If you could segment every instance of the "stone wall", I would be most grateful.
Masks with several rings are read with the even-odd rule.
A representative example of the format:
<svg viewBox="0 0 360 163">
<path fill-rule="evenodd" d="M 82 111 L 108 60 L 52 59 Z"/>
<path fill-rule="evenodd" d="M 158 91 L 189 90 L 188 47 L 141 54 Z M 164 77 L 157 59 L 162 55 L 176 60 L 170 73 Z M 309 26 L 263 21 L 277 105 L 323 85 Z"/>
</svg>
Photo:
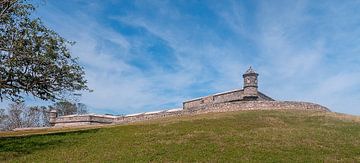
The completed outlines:
<svg viewBox="0 0 360 163">
<path fill-rule="evenodd" d="M 237 101 L 233 102 L 228 102 L 211 104 L 180 110 L 172 112 L 161 112 L 154 114 L 140 114 L 135 116 L 127 117 L 122 117 L 113 122 L 118 123 L 125 123 L 155 119 L 164 117 L 179 116 L 186 115 L 201 114 L 215 112 L 227 112 L 231 111 L 252 110 L 282 110 L 286 109 L 309 110 L 330 111 L 329 109 L 323 106 L 317 104 L 306 102 L 284 101 Z"/>
<path fill-rule="evenodd" d="M 187 115 L 201 114 L 215 112 L 227 112 L 231 111 L 252 110 L 279 110 L 288 109 L 309 110 L 330 111 L 329 109 L 323 106 L 317 104 L 306 102 L 282 101 L 233 101 L 235 102 L 212 103 L 205 105 L 198 106 L 194 107 L 190 107 L 186 109 L 176 109 L 154 112 L 144 113 L 125 116 L 112 116 L 90 115 L 85 115 L 69 116 L 57 117 L 55 126 L 58 127 L 80 125 L 105 124 L 115 123 L 116 124 L 123 124 L 133 122 L 143 121 L 168 117 Z"/>
<path fill-rule="evenodd" d="M 202 100 L 202 98 L 198 98 L 200 99 L 196 99 L 189 101 L 187 101 L 183 103 L 183 108 L 185 109 L 199 106 L 203 106 L 206 105 Z"/>
<path fill-rule="evenodd" d="M 235 90 L 227 92 L 212 95 L 187 101 L 184 102 L 183 105 L 184 110 L 186 110 L 190 108 L 207 106 L 211 104 L 221 103 L 239 101 L 244 100 L 244 94 L 243 90 Z M 273 99 L 260 92 L 257 93 L 258 98 L 257 98 L 253 100 L 260 101 L 274 101 Z"/>
<path fill-rule="evenodd" d="M 225 102 L 238 100 L 243 99 L 243 91 L 241 90 L 234 90 L 228 92 L 220 93 L 209 96 L 204 97 L 195 99 L 194 100 L 186 101 L 183 104 L 184 111 L 185 110 L 189 108 L 190 108 L 202 106 L 206 106 L 210 104 L 217 103 L 221 103 Z"/>
<path fill-rule="evenodd" d="M 238 100 L 243 98 L 243 91 L 241 90 L 236 90 L 234 91 L 223 93 L 213 95 L 213 100 L 214 98 L 213 102 L 216 103 L 220 103 L 230 101 Z"/>
<path fill-rule="evenodd" d="M 169 110 L 156 113 L 151 114 L 147 114 L 145 113 L 132 116 L 124 116 L 116 118 L 113 122 L 119 124 L 127 123 L 132 122 L 143 121 L 148 120 L 161 118 L 165 117 L 176 116 L 180 116 L 183 114 L 183 110 L 178 109 L 174 110 L 176 109 L 172 110 Z"/>
<path fill-rule="evenodd" d="M 136 114 L 124 116 L 119 116 L 97 115 L 75 115 L 63 116 L 57 117 L 54 123 L 55 123 L 55 127 L 60 127 L 75 126 L 84 125 L 105 124 L 109 124 L 113 123 L 117 124 L 121 124 L 133 122 L 142 121 L 161 118 L 162 117 L 179 116 L 183 113 L 181 108 L 177 108 L 179 109 L 173 109 L 161 111 Z"/>
<path fill-rule="evenodd" d="M 61 116 L 56 118 L 55 123 L 55 127 L 71 126 L 78 125 L 83 125 L 102 124 L 108 124 L 113 123 L 114 117 L 114 116 L 95 115 L 72 115 L 68 116 Z"/>
<path fill-rule="evenodd" d="M 288 109 L 309 110 L 311 110 L 330 111 L 329 109 L 323 106 L 317 104 L 306 102 L 284 101 L 239 101 L 235 102 L 223 103 L 212 104 L 205 106 L 191 108 L 187 109 L 193 113 L 199 113 L 220 112 L 237 111 L 242 110 L 273 110 Z"/>
</svg>

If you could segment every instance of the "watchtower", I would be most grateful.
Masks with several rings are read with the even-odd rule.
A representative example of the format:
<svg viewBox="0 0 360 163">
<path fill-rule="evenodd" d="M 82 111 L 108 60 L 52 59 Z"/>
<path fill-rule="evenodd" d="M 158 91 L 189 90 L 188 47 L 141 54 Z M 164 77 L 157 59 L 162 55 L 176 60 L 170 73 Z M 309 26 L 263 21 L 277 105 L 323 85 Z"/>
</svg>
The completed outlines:
<svg viewBox="0 0 360 163">
<path fill-rule="evenodd" d="M 258 83 L 257 76 L 258 78 L 258 73 L 257 73 L 253 70 L 251 66 L 250 66 L 248 70 L 243 74 L 244 82 L 243 90 L 244 94 L 244 100 L 256 100 L 258 97 Z"/>
</svg>

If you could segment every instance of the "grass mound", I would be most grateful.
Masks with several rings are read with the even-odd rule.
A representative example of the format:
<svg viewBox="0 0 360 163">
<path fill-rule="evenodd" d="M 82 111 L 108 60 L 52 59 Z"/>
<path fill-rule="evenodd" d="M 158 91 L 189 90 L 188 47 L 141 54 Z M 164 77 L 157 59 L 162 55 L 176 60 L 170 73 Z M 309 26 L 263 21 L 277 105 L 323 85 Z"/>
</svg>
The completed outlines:
<svg viewBox="0 0 360 163">
<path fill-rule="evenodd" d="M 0 137 L 0 162 L 6 161 L 23 162 L 107 162 L 111 161 L 134 162 L 147 162 L 151 161 L 164 162 L 191 162 L 198 161 L 202 162 L 249 161 L 287 162 L 291 161 L 302 162 L 330 162 L 335 161 L 356 162 L 360 161 L 360 119 L 356 117 L 324 112 L 291 110 L 285 111 L 245 111 L 222 113 L 214 113 L 201 115 L 162 119 L 126 125 L 114 126 L 76 131 L 17 137 Z"/>
</svg>

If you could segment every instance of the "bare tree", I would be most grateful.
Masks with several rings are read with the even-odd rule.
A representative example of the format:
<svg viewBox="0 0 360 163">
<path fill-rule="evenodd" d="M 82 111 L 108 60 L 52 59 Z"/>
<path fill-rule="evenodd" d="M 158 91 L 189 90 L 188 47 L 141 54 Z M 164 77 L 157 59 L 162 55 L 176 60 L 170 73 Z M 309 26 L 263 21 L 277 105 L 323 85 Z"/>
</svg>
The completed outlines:
<svg viewBox="0 0 360 163">
<path fill-rule="evenodd" d="M 23 102 L 10 104 L 6 109 L 0 109 L 0 130 L 11 130 L 15 128 L 36 127 L 43 127 L 50 126 L 49 119 L 49 112 L 52 108 L 58 110 L 59 115 L 83 114 L 89 113 L 88 112 L 85 104 L 79 103 L 73 103 L 65 101 L 61 101 L 63 102 L 58 102 L 49 107 L 39 106 L 33 106 L 27 107 Z"/>
<path fill-rule="evenodd" d="M 48 107 L 41 106 L 40 108 L 41 114 L 41 118 L 40 118 L 42 121 L 42 125 L 43 127 L 47 127 L 50 126 L 50 121 L 49 123 L 50 118 L 49 120 L 50 116 L 49 118 L 50 109 L 46 108 Z"/>
<path fill-rule="evenodd" d="M 5 109 L 0 109 L 0 131 L 3 130 L 5 130 L 5 121 L 7 120 L 8 116 L 5 112 Z"/>
<path fill-rule="evenodd" d="M 9 105 L 8 110 L 8 117 L 6 125 L 6 128 L 9 130 L 16 128 L 20 128 L 23 127 L 23 121 L 22 114 L 25 109 L 25 104 L 23 103 L 13 103 Z"/>
<path fill-rule="evenodd" d="M 77 108 L 77 114 L 87 114 L 88 112 L 87 106 L 85 104 L 81 103 L 78 103 L 76 104 Z"/>
<path fill-rule="evenodd" d="M 2 125 L 2 130 L 11 130 L 15 128 L 36 127 L 40 127 L 49 126 L 49 119 L 48 112 L 50 110 L 45 107 L 34 106 L 28 107 L 23 103 L 13 103 L 8 106 L 7 110 L 7 114 L 3 111 L 2 111 L 5 118 L 2 119 L 4 119 Z M 1 110 L 0 113 L 1 115 Z"/>
<path fill-rule="evenodd" d="M 41 109 L 37 106 L 30 106 L 32 107 L 27 107 L 23 113 L 23 127 L 38 127 L 42 125 L 41 114 L 43 113 L 39 110 Z"/>
<path fill-rule="evenodd" d="M 87 109 L 85 104 L 79 103 L 73 103 L 66 101 L 55 102 L 52 106 L 49 106 L 51 110 L 52 109 L 56 109 L 58 111 L 58 115 L 61 116 L 65 115 L 80 114 L 84 114 L 88 113 Z"/>
</svg>

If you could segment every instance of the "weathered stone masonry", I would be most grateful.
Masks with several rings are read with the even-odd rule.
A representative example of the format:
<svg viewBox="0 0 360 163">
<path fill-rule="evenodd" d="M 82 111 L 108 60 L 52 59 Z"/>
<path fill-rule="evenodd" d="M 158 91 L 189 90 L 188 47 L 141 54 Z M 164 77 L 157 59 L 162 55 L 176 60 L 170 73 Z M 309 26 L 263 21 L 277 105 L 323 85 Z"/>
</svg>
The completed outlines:
<svg viewBox="0 0 360 163">
<path fill-rule="evenodd" d="M 135 114 L 123 116 L 99 115 L 90 114 L 86 115 L 73 115 L 56 117 L 56 112 L 52 111 L 50 114 L 50 121 L 52 125 L 58 127 L 79 125 L 108 124 L 112 123 L 119 124 L 156 119 L 165 117 L 200 114 L 214 112 L 223 112 L 245 110 L 268 110 L 291 109 L 309 110 L 330 111 L 328 108 L 317 104 L 306 102 L 284 101 L 276 101 L 270 97 L 258 91 L 258 74 L 250 67 L 243 76 L 244 80 L 244 85 L 243 89 L 239 89 L 207 96 L 190 100 L 183 102 L 183 107 L 181 108 L 159 111 Z"/>
<path fill-rule="evenodd" d="M 206 106 L 211 104 L 222 103 L 240 101 L 274 101 L 273 99 L 258 91 L 258 74 L 250 67 L 243 75 L 244 81 L 244 85 L 243 89 L 240 89 L 216 94 L 205 97 L 195 99 L 183 102 L 183 106 L 184 110 L 190 109 L 196 107 L 202 106 Z"/>
<path fill-rule="evenodd" d="M 288 109 L 309 110 L 315 110 L 326 111 L 330 111 L 329 109 L 323 106 L 317 104 L 306 102 L 284 101 L 239 101 L 237 102 L 219 103 L 207 105 L 208 106 L 201 106 L 193 108 L 190 111 L 193 113 L 199 113 L 220 112 L 237 111 L 242 110 L 283 110 Z"/>
</svg>

